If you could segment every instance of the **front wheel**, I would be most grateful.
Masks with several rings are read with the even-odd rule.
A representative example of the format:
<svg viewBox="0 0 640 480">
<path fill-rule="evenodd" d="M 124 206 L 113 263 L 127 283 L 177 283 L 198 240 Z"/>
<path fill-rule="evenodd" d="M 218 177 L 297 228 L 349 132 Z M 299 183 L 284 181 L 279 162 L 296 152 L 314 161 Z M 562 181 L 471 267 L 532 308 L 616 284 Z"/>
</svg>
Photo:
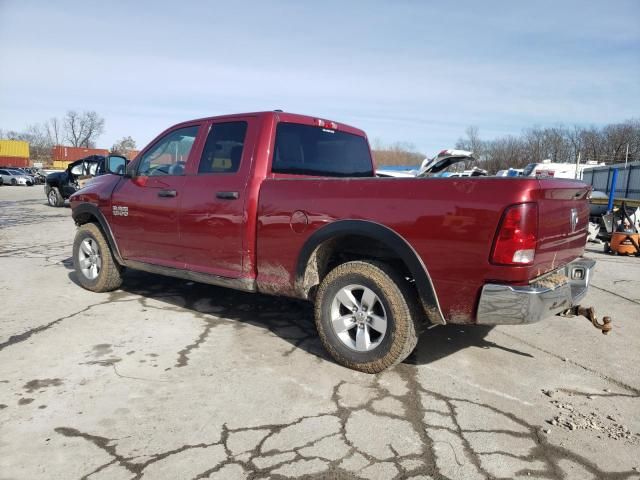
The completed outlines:
<svg viewBox="0 0 640 480">
<path fill-rule="evenodd" d="M 413 350 L 417 344 L 418 332 L 417 323 L 419 316 L 415 294 L 406 280 L 393 269 L 384 263 L 369 261 L 354 261 L 339 265 L 326 276 L 318 289 L 315 306 L 315 321 L 323 345 L 335 360 L 346 367 L 369 373 L 378 373 L 404 360 Z"/>
<path fill-rule="evenodd" d="M 90 223 L 78 227 L 73 246 L 73 261 L 76 275 L 79 283 L 88 290 L 96 292 L 105 292 L 115 290 L 122 284 L 121 267 L 116 263 L 103 233 L 96 224 Z"/>
<path fill-rule="evenodd" d="M 55 187 L 51 187 L 47 195 L 48 204 L 53 207 L 62 207 L 64 204 L 64 200 L 58 189 Z"/>
</svg>

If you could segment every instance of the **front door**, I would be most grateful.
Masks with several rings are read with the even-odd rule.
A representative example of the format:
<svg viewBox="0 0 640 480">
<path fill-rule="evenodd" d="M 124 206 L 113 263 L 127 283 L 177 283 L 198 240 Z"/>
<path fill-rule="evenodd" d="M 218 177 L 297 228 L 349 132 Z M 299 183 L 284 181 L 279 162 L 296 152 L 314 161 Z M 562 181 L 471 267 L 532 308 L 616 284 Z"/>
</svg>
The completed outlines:
<svg viewBox="0 0 640 480">
<path fill-rule="evenodd" d="M 123 178 L 112 194 L 112 228 L 121 253 L 125 259 L 178 268 L 184 268 L 184 262 L 181 256 L 179 232 L 179 208 L 184 192 L 185 170 L 197 136 L 199 125 L 193 125 L 173 130 L 163 136 L 144 152 L 137 163 L 133 178 Z"/>
<path fill-rule="evenodd" d="M 245 209 L 247 183 L 250 176 L 252 156 L 249 146 L 254 145 L 257 128 L 251 116 L 241 120 L 236 117 L 229 120 L 216 120 L 211 125 L 199 161 L 187 177 L 188 186 L 185 190 L 180 208 L 181 212 L 180 224 L 181 238 L 187 269 L 230 278 L 237 278 L 243 276 L 243 267 L 248 267 L 242 253 L 247 250 L 245 235 L 247 227 Z"/>
</svg>

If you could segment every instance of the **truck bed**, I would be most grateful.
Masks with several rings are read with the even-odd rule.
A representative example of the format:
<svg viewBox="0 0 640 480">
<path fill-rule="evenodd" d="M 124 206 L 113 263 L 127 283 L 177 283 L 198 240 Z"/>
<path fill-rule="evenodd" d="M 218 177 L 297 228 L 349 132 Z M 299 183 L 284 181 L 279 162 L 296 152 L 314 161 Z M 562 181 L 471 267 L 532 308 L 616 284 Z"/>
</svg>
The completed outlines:
<svg viewBox="0 0 640 480">
<path fill-rule="evenodd" d="M 295 292 L 296 260 L 307 239 L 322 227 L 338 220 L 360 219 L 384 225 L 397 233 L 415 250 L 427 269 L 437 293 L 441 310 L 448 323 L 472 323 L 482 285 L 488 282 L 522 285 L 571 261 L 583 254 L 587 228 L 589 187 L 581 182 L 539 179 L 481 177 L 458 179 L 432 178 L 399 179 L 393 178 L 266 178 L 260 189 L 257 234 L 257 279 L 259 288 L 264 291 Z M 540 220 L 535 262 L 526 266 L 504 266 L 491 264 L 491 251 L 497 227 L 506 207 L 523 202 L 537 202 Z M 576 208 L 579 221 L 575 230 L 571 232 L 571 208 Z"/>
</svg>

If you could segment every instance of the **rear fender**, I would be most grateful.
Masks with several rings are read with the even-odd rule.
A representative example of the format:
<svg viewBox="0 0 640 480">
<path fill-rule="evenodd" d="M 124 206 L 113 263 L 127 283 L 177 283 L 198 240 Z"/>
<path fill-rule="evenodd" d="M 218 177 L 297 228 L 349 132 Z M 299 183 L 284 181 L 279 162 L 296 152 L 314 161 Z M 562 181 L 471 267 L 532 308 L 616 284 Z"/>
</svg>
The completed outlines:
<svg viewBox="0 0 640 480">
<path fill-rule="evenodd" d="M 298 257 L 296 272 L 296 291 L 301 298 L 309 298 L 310 285 L 320 283 L 319 272 L 313 267 L 314 263 L 323 260 L 317 258 L 321 246 L 334 240 L 353 235 L 372 239 L 380 243 L 393 252 L 404 264 L 413 277 L 418 294 L 426 314 L 433 324 L 446 324 L 431 278 L 421 258 L 407 241 L 394 231 L 383 225 L 371 221 L 355 220 L 340 220 L 323 227 L 310 236 L 302 248 Z"/>
</svg>

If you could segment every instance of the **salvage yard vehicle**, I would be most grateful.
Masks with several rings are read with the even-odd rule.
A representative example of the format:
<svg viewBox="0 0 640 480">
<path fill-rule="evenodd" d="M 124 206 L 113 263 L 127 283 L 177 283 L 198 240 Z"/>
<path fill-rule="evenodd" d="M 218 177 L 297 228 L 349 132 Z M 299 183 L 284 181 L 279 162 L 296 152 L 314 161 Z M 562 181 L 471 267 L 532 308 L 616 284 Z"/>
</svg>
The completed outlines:
<svg viewBox="0 0 640 480">
<path fill-rule="evenodd" d="M 11 185 L 15 186 L 20 185 L 32 186 L 34 183 L 33 179 L 29 176 L 20 171 L 12 169 L 0 169 L 0 177 L 2 177 L 3 183 L 5 185 Z"/>
<path fill-rule="evenodd" d="M 78 282 L 88 290 L 105 293 L 121 286 L 123 267 L 247 291 L 301 298 L 315 303 L 315 321 L 322 344 L 338 363 L 363 372 L 379 372 L 405 359 L 416 346 L 420 330 L 435 324 L 528 324 L 572 308 L 586 293 L 595 261 L 582 258 L 587 232 L 589 186 L 578 181 L 537 178 L 464 177 L 377 178 L 366 134 L 357 128 L 324 119 L 275 111 L 205 118 L 174 125 L 154 139 L 122 173 L 124 157 L 109 156 L 104 163 L 108 172 L 71 196 L 72 216 L 78 227 L 73 247 L 73 261 Z"/>
<path fill-rule="evenodd" d="M 66 170 L 61 172 L 55 172 L 47 175 L 44 188 L 47 199 L 49 205 L 55 207 L 62 207 L 65 200 L 96 176 L 106 173 L 105 165 L 106 157 L 97 155 L 93 155 L 70 163 Z M 124 166 L 122 170 L 124 173 Z"/>
</svg>

